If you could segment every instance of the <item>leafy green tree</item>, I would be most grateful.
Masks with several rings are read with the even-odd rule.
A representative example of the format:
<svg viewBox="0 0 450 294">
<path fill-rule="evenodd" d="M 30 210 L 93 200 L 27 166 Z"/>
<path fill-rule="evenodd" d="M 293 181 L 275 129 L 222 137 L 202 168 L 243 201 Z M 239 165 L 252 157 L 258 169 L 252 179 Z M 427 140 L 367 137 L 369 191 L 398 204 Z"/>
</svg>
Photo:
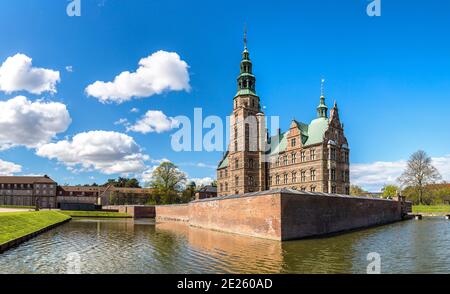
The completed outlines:
<svg viewBox="0 0 450 294">
<path fill-rule="evenodd" d="M 141 188 L 141 187 L 138 180 L 135 178 L 130 178 L 132 179 L 128 179 L 125 183 L 125 187 L 130 188 Z"/>
<path fill-rule="evenodd" d="M 424 194 L 428 185 L 433 184 L 440 180 L 441 176 L 436 168 L 432 164 L 432 159 L 424 151 L 420 150 L 411 155 L 408 161 L 406 170 L 403 173 L 398 180 L 404 187 L 412 187 L 417 191 L 418 195 L 418 200 L 419 204 L 424 204 L 423 200 Z"/>
<path fill-rule="evenodd" d="M 350 195 L 353 196 L 362 196 L 367 195 L 368 192 L 364 190 L 364 189 L 359 186 L 355 185 L 351 185 L 350 188 Z"/>
<path fill-rule="evenodd" d="M 176 203 L 178 197 L 178 193 L 181 189 L 183 183 L 186 181 L 186 177 L 184 173 L 178 169 L 176 165 L 170 162 L 163 162 L 157 167 L 153 173 L 150 185 L 161 198 L 163 203 L 167 204 Z"/>
<path fill-rule="evenodd" d="M 399 191 L 400 193 L 400 188 L 398 186 L 394 185 L 385 185 L 382 189 L 383 194 L 383 198 L 387 198 L 394 197 L 396 196 Z"/>
</svg>

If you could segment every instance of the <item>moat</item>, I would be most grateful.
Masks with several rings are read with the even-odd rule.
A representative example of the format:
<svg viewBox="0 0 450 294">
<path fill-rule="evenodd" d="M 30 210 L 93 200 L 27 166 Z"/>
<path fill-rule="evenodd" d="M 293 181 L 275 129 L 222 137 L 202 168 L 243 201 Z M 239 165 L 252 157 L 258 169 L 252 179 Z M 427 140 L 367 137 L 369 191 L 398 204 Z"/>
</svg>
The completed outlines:
<svg viewBox="0 0 450 294">
<path fill-rule="evenodd" d="M 0 255 L 0 273 L 67 273 L 69 255 L 76 252 L 81 259 L 80 267 L 81 273 L 366 273 L 367 253 L 376 252 L 381 255 L 381 273 L 450 273 L 450 222 L 442 218 L 425 218 L 421 221 L 406 221 L 384 226 L 326 238 L 286 242 L 281 242 L 241 236 L 188 227 L 182 223 L 167 223 L 157 224 L 152 220 L 116 220 L 76 219 L 29 241 Z"/>
</svg>

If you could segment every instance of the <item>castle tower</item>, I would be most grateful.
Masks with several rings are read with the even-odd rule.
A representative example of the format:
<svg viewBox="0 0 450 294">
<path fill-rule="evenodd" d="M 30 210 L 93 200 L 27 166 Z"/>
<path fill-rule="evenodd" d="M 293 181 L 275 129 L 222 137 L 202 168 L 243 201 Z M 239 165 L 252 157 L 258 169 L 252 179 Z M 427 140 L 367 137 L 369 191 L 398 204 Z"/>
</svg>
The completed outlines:
<svg viewBox="0 0 450 294">
<path fill-rule="evenodd" d="M 256 92 L 256 78 L 253 74 L 253 67 L 247 47 L 246 32 L 244 35 L 244 49 L 242 53 L 242 59 L 240 63 L 240 73 L 237 79 L 237 92 L 233 100 L 233 110 L 230 120 L 230 143 L 228 151 L 219 166 L 218 173 L 218 185 L 219 195 L 241 194 L 245 193 L 265 190 L 267 189 L 265 172 L 266 166 L 263 159 L 266 133 L 264 113 L 261 110 L 260 99 Z"/>
</svg>

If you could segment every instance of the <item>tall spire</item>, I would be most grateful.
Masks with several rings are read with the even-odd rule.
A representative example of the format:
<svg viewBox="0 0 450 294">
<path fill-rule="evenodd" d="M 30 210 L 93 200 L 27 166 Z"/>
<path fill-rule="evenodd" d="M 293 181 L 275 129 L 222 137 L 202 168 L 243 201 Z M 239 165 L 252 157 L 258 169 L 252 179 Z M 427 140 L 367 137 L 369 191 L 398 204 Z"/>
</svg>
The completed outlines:
<svg viewBox="0 0 450 294">
<path fill-rule="evenodd" d="M 325 103 L 324 88 L 325 79 L 323 77 L 321 80 L 321 90 L 320 103 L 317 108 L 317 112 L 318 118 L 327 118 L 328 116 L 328 108 Z"/>
<path fill-rule="evenodd" d="M 324 97 L 324 86 L 325 80 L 323 77 L 321 80 L 321 97 Z"/>
<path fill-rule="evenodd" d="M 250 55 L 247 46 L 247 27 L 245 24 L 244 29 L 244 39 L 243 37 L 244 45 L 244 50 L 242 54 L 242 60 L 240 64 L 240 74 L 238 78 L 238 92 L 236 96 L 241 95 L 252 95 L 256 96 L 255 83 L 256 85 L 256 79 L 252 72 L 252 63 L 250 59 Z"/>
<path fill-rule="evenodd" d="M 247 27 L 245 23 L 244 26 L 244 39 L 243 37 L 244 45 L 244 50 L 248 49 L 247 48 Z"/>
</svg>

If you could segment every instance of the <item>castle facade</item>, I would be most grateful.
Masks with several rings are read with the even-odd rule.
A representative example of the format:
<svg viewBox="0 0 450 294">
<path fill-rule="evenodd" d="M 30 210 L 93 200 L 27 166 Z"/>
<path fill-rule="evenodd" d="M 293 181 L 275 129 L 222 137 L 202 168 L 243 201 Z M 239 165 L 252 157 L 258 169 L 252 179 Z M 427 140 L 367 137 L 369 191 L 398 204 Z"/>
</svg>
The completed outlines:
<svg viewBox="0 0 450 294">
<path fill-rule="evenodd" d="M 256 78 L 253 74 L 253 66 L 246 43 L 240 65 L 240 74 L 237 80 L 238 90 L 233 100 L 233 110 L 230 120 L 230 138 L 228 150 L 224 155 L 217 168 L 218 196 L 233 195 L 283 188 L 305 191 L 339 194 L 350 194 L 349 158 L 350 151 L 348 143 L 344 133 L 344 127 L 340 120 L 336 101 L 333 108 L 329 111 L 322 91 L 319 104 L 317 108 L 317 117 L 308 124 L 293 120 L 288 130 L 284 132 L 279 131 L 275 136 L 269 137 L 266 126 L 265 115 L 261 108 L 260 98 L 256 93 Z"/>
</svg>

